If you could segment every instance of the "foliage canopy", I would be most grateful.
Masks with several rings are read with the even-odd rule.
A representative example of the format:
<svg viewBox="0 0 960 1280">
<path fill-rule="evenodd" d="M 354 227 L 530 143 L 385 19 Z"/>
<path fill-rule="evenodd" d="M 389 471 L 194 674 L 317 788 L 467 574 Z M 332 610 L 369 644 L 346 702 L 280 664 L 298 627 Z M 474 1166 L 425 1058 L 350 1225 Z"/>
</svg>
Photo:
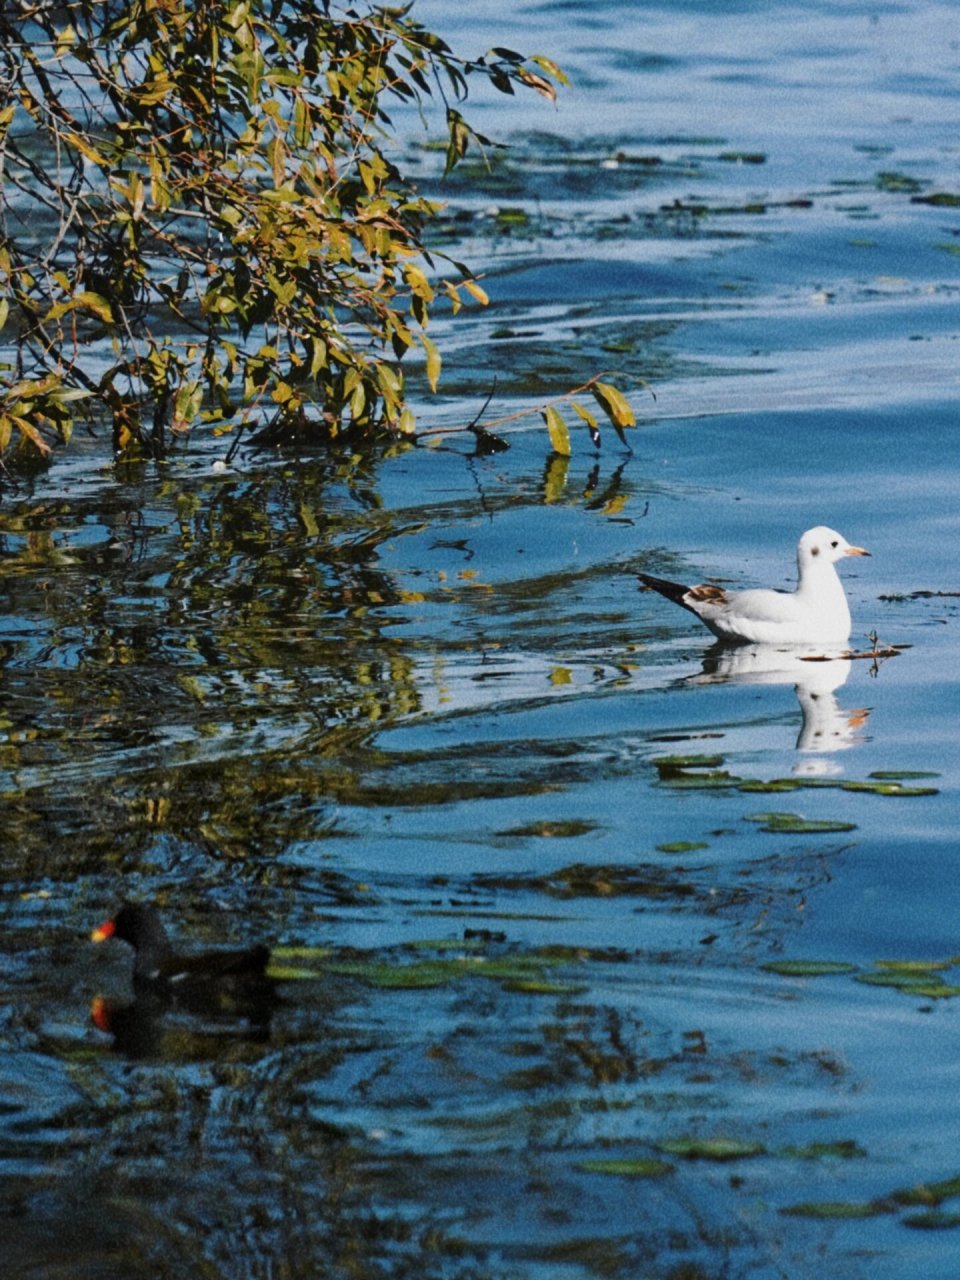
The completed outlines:
<svg viewBox="0 0 960 1280">
<path fill-rule="evenodd" d="M 410 6 L 357 11 L 317 0 L 16 0 L 0 9 L 0 419 L 0 453 L 25 440 L 43 452 L 70 435 L 78 411 L 108 413 L 118 456 L 157 452 L 198 421 L 220 428 L 245 424 L 308 432 L 316 439 L 414 430 L 413 416 L 406 403 L 402 358 L 419 347 L 434 388 L 442 360 L 427 331 L 431 306 L 442 297 L 458 310 L 465 291 L 482 303 L 486 296 L 466 268 L 448 259 L 441 279 L 424 247 L 423 231 L 438 207 L 419 195 L 390 158 L 390 103 L 442 103 L 446 116 L 446 167 L 450 170 L 474 143 L 485 144 L 459 110 L 478 77 L 505 94 L 526 88 L 552 98 L 563 74 L 549 60 L 500 49 L 467 61 L 410 17 Z"/>
</svg>

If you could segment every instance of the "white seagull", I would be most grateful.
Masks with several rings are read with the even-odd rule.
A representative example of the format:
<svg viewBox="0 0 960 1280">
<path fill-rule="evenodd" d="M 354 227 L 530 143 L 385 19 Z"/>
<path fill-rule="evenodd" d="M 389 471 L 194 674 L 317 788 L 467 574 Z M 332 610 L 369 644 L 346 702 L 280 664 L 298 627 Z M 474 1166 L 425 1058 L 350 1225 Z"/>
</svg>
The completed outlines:
<svg viewBox="0 0 960 1280">
<path fill-rule="evenodd" d="M 641 573 L 640 582 L 697 615 L 716 636 L 726 643 L 779 644 L 789 646 L 809 644 L 826 645 L 847 643 L 851 629 L 851 618 L 845 592 L 834 565 L 846 555 L 864 556 L 871 554 L 863 548 L 849 544 L 839 533 L 821 525 L 804 533 L 797 546 L 798 582 L 794 592 L 765 589 L 730 591 L 707 583 L 690 587 Z"/>
</svg>

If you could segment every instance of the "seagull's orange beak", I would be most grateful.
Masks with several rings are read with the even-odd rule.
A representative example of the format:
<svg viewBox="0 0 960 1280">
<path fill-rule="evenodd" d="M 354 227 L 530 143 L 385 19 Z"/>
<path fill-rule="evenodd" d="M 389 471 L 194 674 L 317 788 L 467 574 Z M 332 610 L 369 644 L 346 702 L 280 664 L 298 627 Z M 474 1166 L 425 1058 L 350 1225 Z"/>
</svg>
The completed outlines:
<svg viewBox="0 0 960 1280">
<path fill-rule="evenodd" d="M 93 931 L 90 936 L 91 941 L 98 943 L 109 939 L 115 933 L 115 925 L 113 920 L 108 920 Z"/>
<path fill-rule="evenodd" d="M 847 555 L 860 556 L 870 556 L 871 553 L 866 549 L 856 546 L 847 546 L 845 554 Z"/>
</svg>

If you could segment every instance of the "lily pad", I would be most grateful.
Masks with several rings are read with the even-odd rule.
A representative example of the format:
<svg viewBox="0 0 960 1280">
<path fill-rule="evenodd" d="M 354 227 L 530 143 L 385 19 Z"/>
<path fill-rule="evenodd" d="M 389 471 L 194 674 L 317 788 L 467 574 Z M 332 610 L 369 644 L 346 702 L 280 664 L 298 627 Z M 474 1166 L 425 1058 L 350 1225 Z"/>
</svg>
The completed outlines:
<svg viewBox="0 0 960 1280">
<path fill-rule="evenodd" d="M 939 788 L 926 786 L 905 786 L 901 783 L 896 781 L 856 781 L 850 780 L 839 783 L 840 789 L 853 792 L 863 792 L 886 796 L 910 797 L 931 796 L 939 794 Z"/>
<path fill-rule="evenodd" d="M 680 754 L 653 758 L 650 762 L 659 770 L 665 770 L 699 768 L 719 768 L 724 762 L 724 757 L 716 754 L 712 755 L 691 753 L 686 755 Z"/>
<path fill-rule="evenodd" d="M 948 1213 L 938 1210 L 930 1210 L 926 1212 L 908 1215 L 903 1220 L 903 1225 L 917 1229 L 933 1230 L 954 1229 L 960 1226 L 960 1213 Z"/>
<path fill-rule="evenodd" d="M 742 783 L 739 790 L 746 793 L 783 793 L 799 790 L 803 785 L 802 781 L 794 779 L 776 779 L 768 781 L 749 780 Z"/>
<path fill-rule="evenodd" d="M 544 979 L 526 978 L 519 978 L 504 982 L 504 990 L 518 993 L 535 994 L 550 996 L 570 996 L 582 994 L 588 989 L 582 984 L 549 981 Z"/>
<path fill-rule="evenodd" d="M 925 999 L 939 999 L 950 998 L 960 995 L 960 986 L 948 985 L 940 978 L 930 971 L 913 972 L 888 972 L 859 973 L 854 980 L 867 985 L 889 987 L 899 990 L 908 995 Z"/>
<path fill-rule="evenodd" d="M 856 830 L 856 824 L 842 821 L 826 820 L 807 820 L 795 814 L 779 812 L 760 813 L 745 815 L 745 820 L 762 824 L 762 831 L 779 834 L 799 834 L 844 833 Z"/>
<path fill-rule="evenodd" d="M 903 781 L 924 779 L 941 777 L 939 773 L 931 771 L 887 770 L 875 770 L 870 773 L 869 778 L 884 781 Z"/>
<path fill-rule="evenodd" d="M 438 961 L 404 965 L 393 965 L 382 962 L 361 962 L 339 963 L 329 966 L 328 972 L 347 977 L 354 977 L 372 986 L 387 989 L 422 989 L 441 986 L 462 975 L 464 970 L 462 965 L 451 961 Z"/>
<path fill-rule="evenodd" d="M 785 1207 L 780 1210 L 782 1215 L 823 1219 L 860 1219 L 880 1216 L 890 1211 L 885 1205 L 874 1202 L 859 1202 L 826 1201 L 822 1202 L 807 1202 Z"/>
<path fill-rule="evenodd" d="M 659 781 L 659 785 L 677 789 L 693 789 L 708 790 L 739 787 L 742 783 L 743 779 L 724 770 L 705 772 L 689 772 L 682 770 L 662 772 Z"/>
<path fill-rule="evenodd" d="M 722 1162 L 754 1157 L 765 1154 L 765 1149 L 762 1144 L 742 1139 L 717 1137 L 710 1139 L 684 1138 L 666 1139 L 657 1144 L 658 1149 L 668 1154 L 687 1159 L 701 1159 Z"/>
<path fill-rule="evenodd" d="M 564 821 L 554 820 L 544 820 L 498 831 L 497 836 L 512 837 L 571 838 L 593 833 L 596 829 L 596 824 L 587 821 L 569 820 Z"/>
<path fill-rule="evenodd" d="M 932 1183 L 924 1183 L 894 1191 L 892 1197 L 899 1205 L 913 1205 L 938 1206 L 942 1201 L 960 1196 L 960 1176 L 951 1178 Z"/>
<path fill-rule="evenodd" d="M 626 1158 L 594 1159 L 581 1162 L 579 1168 L 585 1172 L 633 1178 L 647 1178 L 660 1177 L 673 1172 L 673 1167 L 669 1162 L 650 1157 L 645 1158 Z"/>
<path fill-rule="evenodd" d="M 766 971 L 792 977 L 817 977 L 851 973 L 857 971 L 857 966 L 848 962 L 797 959 L 774 961 L 763 964 L 761 968 Z"/>
</svg>

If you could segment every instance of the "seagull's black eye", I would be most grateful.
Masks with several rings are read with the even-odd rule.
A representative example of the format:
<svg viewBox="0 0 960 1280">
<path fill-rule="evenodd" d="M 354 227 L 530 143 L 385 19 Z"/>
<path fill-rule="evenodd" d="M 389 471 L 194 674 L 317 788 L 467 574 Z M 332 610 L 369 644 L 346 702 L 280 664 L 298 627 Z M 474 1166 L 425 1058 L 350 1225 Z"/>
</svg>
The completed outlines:
<svg viewBox="0 0 960 1280">
<path fill-rule="evenodd" d="M 835 540 L 831 543 L 832 548 L 836 549 L 839 545 L 839 541 Z"/>
</svg>

